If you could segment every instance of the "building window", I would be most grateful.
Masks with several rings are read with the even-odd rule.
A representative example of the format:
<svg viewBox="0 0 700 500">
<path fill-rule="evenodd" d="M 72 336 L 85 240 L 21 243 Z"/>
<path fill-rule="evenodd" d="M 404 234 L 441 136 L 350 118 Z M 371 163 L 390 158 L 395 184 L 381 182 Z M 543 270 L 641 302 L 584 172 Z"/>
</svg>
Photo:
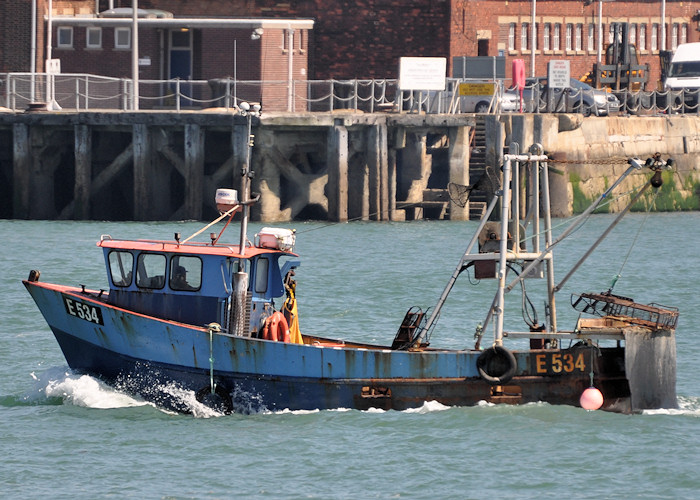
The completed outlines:
<svg viewBox="0 0 700 500">
<path fill-rule="evenodd" d="M 587 47 L 588 52 L 589 51 L 594 51 L 595 49 L 595 25 L 592 23 L 588 25 Z"/>
<path fill-rule="evenodd" d="M 671 27 L 671 50 L 676 50 L 676 47 L 678 47 L 678 23 L 674 23 Z"/>
<path fill-rule="evenodd" d="M 582 24 L 577 24 L 575 30 L 575 50 L 577 51 L 581 51 L 582 49 L 582 38 L 583 34 L 582 32 L 583 28 Z"/>
<path fill-rule="evenodd" d="M 303 54 L 305 50 L 305 43 L 306 31 L 304 30 L 300 30 L 299 29 L 298 34 L 299 51 Z"/>
<path fill-rule="evenodd" d="M 573 26 L 573 25 L 569 23 L 566 26 L 565 50 L 570 51 L 572 50 Z"/>
<path fill-rule="evenodd" d="M 614 42 L 615 32 L 615 23 L 611 23 L 609 26 L 608 33 L 608 43 L 611 44 Z"/>
<path fill-rule="evenodd" d="M 629 27 L 628 38 L 629 36 L 629 43 L 633 44 L 633 45 L 637 46 L 637 25 L 635 24 L 630 24 Z"/>
<path fill-rule="evenodd" d="M 554 27 L 553 38 L 553 50 L 557 51 L 561 48 L 560 44 L 561 30 L 561 25 L 560 23 L 556 23 Z"/>
<path fill-rule="evenodd" d="M 57 48 L 73 48 L 73 28 L 71 27 L 62 26 L 57 28 Z"/>
<path fill-rule="evenodd" d="M 515 23 L 511 23 L 509 24 L 508 45 L 508 50 L 510 51 L 514 51 L 515 49 Z"/>
<path fill-rule="evenodd" d="M 102 48 L 102 32 L 101 28 L 97 27 L 88 27 L 86 30 L 86 48 Z"/>
<path fill-rule="evenodd" d="M 659 25 L 655 23 L 653 25 L 652 23 L 651 36 L 651 50 L 654 51 L 658 50 L 658 33 Z"/>
<path fill-rule="evenodd" d="M 534 23 L 536 24 L 532 25 L 532 30 L 530 34 L 531 36 L 531 41 L 530 45 L 532 50 L 537 50 L 538 48 L 538 35 L 539 37 L 538 23 Z"/>
<path fill-rule="evenodd" d="M 687 43 L 687 41 L 688 25 L 685 23 L 681 25 L 680 39 L 680 43 Z"/>
<path fill-rule="evenodd" d="M 641 24 L 639 27 L 639 50 L 646 50 L 646 24 Z"/>
<path fill-rule="evenodd" d="M 124 27 L 116 27 L 115 30 L 115 48 L 120 49 L 131 49 L 131 29 Z"/>
<path fill-rule="evenodd" d="M 529 24 L 527 23 L 522 23 L 521 28 L 521 50 L 523 51 L 528 50 L 528 42 Z"/>
<path fill-rule="evenodd" d="M 545 23 L 544 27 L 543 38 L 543 51 L 547 51 L 551 50 L 550 36 L 551 32 L 551 24 L 549 23 Z"/>
</svg>

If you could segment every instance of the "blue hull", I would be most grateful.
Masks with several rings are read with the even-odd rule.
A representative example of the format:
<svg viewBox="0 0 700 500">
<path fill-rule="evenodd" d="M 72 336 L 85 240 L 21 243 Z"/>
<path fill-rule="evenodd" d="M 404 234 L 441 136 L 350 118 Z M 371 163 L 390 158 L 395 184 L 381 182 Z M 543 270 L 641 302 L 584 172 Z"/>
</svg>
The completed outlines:
<svg viewBox="0 0 700 500">
<path fill-rule="evenodd" d="M 517 370 L 509 385 L 496 389 L 480 377 L 476 363 L 481 351 L 426 350 L 419 352 L 398 351 L 380 347 L 321 347 L 238 337 L 222 333 L 211 333 L 205 328 L 163 320 L 110 306 L 104 299 L 76 289 L 35 282 L 24 282 L 51 328 L 72 370 L 94 375 L 165 406 L 172 406 L 167 393 L 156 388 L 174 383 L 201 396 L 210 392 L 211 368 L 219 397 L 225 401 L 226 407 L 238 411 L 350 408 L 360 409 L 377 408 L 401 410 L 420 406 L 426 401 L 437 401 L 446 405 L 474 405 L 481 401 L 516 403 L 544 401 L 554 404 L 578 405 L 579 396 L 590 383 L 590 364 L 556 374 L 536 372 L 546 360 L 540 351 L 516 351 Z M 629 387 L 624 372 L 624 349 L 602 349 L 593 358 L 588 347 L 574 351 L 579 360 L 592 361 L 596 386 L 603 392 L 607 408 L 629 412 Z M 570 350 L 548 350 L 548 354 L 572 355 Z"/>
</svg>

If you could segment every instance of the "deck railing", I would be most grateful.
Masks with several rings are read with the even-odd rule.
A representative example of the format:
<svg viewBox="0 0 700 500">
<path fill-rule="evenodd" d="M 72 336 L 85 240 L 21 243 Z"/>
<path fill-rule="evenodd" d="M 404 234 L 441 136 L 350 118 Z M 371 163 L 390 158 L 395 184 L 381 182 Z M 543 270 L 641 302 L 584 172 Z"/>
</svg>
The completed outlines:
<svg viewBox="0 0 700 500">
<path fill-rule="evenodd" d="M 139 80 L 138 110 L 168 110 L 181 111 L 211 108 L 234 108 L 242 101 L 262 103 L 265 112 L 292 111 L 332 112 L 341 109 L 372 113 L 385 112 L 464 113 L 464 106 L 455 105 L 455 99 L 460 99 L 453 91 L 462 80 L 448 79 L 447 92 L 401 91 L 396 79 L 265 81 L 242 81 L 229 78 L 208 80 Z M 84 74 L 0 73 L 0 106 L 15 111 L 24 111 L 40 103 L 48 104 L 50 109 L 77 111 L 134 110 L 132 79 L 114 78 Z M 625 114 L 700 113 L 698 90 L 615 92 L 620 103 L 619 112 Z M 524 107 L 527 112 L 571 112 L 552 102 L 546 103 L 537 89 L 531 89 L 531 102 Z M 580 102 L 575 111 L 587 111 L 582 94 L 578 94 Z M 491 105 L 489 112 L 502 112 L 498 105 Z M 569 102 L 577 103 L 575 94 Z"/>
</svg>

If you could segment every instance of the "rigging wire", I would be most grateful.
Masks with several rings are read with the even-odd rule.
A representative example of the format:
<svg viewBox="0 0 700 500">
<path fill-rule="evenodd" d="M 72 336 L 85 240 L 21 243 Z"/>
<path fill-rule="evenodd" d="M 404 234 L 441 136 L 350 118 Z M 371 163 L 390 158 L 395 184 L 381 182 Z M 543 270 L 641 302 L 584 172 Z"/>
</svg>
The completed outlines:
<svg viewBox="0 0 700 500">
<path fill-rule="evenodd" d="M 651 210 L 655 205 L 655 201 L 659 193 L 658 189 L 654 191 L 654 194 L 647 208 L 645 216 L 636 233 L 630 245 L 627 253 L 625 257 L 617 274 L 613 278 L 610 289 L 607 291 L 611 293 L 617 282 L 622 276 L 622 272 L 636 244 L 636 242 L 651 212 Z"/>
</svg>

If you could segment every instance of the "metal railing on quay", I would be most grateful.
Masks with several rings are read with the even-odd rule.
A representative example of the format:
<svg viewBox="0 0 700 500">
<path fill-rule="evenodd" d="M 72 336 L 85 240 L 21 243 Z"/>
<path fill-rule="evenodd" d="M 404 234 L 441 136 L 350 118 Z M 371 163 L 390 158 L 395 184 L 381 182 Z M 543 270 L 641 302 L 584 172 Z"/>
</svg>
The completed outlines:
<svg viewBox="0 0 700 500">
<path fill-rule="evenodd" d="M 242 102 L 259 102 L 266 112 L 334 112 L 342 110 L 370 113 L 386 112 L 409 113 L 489 113 L 520 112 L 535 113 L 581 113 L 594 116 L 621 114 L 648 114 L 699 113 L 699 90 L 655 91 L 609 91 L 587 88 L 547 89 L 538 83 L 524 87 L 522 94 L 500 82 L 489 82 L 491 95 L 475 95 L 463 91 L 462 83 L 475 83 L 465 79 L 447 79 L 445 91 L 411 91 L 399 89 L 397 79 L 244 81 L 227 78 L 206 80 L 139 80 L 138 109 L 183 111 L 216 108 L 232 109 Z M 134 110 L 132 79 L 83 74 L 0 73 L 0 106 L 18 112 L 37 108 L 39 103 L 47 104 L 49 110 L 83 111 Z"/>
</svg>

